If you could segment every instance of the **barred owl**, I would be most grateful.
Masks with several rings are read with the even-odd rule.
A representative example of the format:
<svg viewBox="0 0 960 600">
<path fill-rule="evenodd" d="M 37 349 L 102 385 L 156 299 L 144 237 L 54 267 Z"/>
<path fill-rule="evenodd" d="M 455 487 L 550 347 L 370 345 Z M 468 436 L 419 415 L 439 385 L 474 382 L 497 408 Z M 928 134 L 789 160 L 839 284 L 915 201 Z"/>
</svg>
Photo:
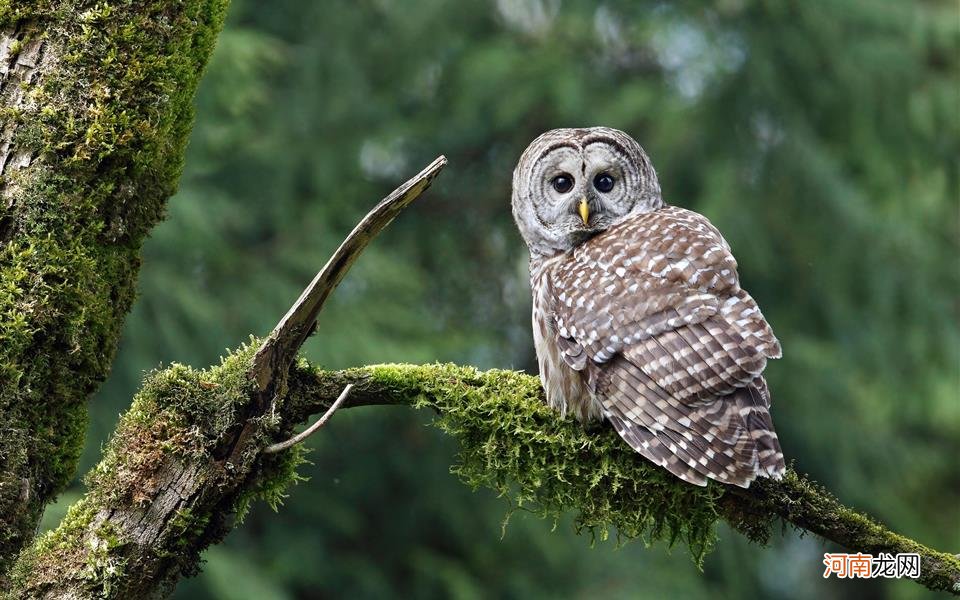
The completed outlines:
<svg viewBox="0 0 960 600">
<path fill-rule="evenodd" d="M 769 411 L 770 394 L 762 373 L 768 360 L 781 357 L 780 345 L 752 297 L 740 287 L 735 259 L 722 235 L 703 215 L 663 203 L 657 176 L 646 153 L 632 137 L 615 129 L 598 127 L 586 129 L 556 129 L 539 136 L 523 153 L 513 175 L 512 213 L 530 253 L 530 274 L 533 299 L 533 337 L 548 405 L 583 421 L 606 419 L 634 450 L 687 482 L 705 486 L 707 478 L 747 488 L 757 476 L 780 478 L 786 467 Z"/>
</svg>

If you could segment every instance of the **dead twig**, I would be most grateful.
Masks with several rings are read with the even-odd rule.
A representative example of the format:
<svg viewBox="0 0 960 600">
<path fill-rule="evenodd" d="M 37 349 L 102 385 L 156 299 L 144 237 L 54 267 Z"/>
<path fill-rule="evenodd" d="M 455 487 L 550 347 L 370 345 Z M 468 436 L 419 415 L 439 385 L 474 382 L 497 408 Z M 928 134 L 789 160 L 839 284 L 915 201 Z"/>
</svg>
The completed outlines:
<svg viewBox="0 0 960 600">
<path fill-rule="evenodd" d="M 324 303 L 363 250 L 399 213 L 425 191 L 446 164 L 446 157 L 440 156 L 418 174 L 395 190 L 368 213 L 355 227 L 311 282 L 264 342 L 254 358 L 254 373 L 261 385 L 264 390 L 279 369 L 286 372 L 312 328 Z"/>
<path fill-rule="evenodd" d="M 300 433 L 282 442 L 276 443 L 266 447 L 263 451 L 264 454 L 271 454 L 280 452 L 304 441 L 322 427 L 347 398 L 354 385 L 349 383 L 330 407 L 319 420 Z"/>
</svg>

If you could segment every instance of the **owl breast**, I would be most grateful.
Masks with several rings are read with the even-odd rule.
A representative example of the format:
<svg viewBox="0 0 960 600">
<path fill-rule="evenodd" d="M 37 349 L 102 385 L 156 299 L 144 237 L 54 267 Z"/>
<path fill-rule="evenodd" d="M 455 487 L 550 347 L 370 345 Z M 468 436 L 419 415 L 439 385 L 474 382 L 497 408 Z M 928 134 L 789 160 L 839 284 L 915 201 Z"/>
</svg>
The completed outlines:
<svg viewBox="0 0 960 600">
<path fill-rule="evenodd" d="M 589 389 L 583 372 L 573 369 L 562 359 L 560 346 L 556 342 L 556 334 L 550 312 L 553 300 L 549 296 L 550 286 L 546 279 L 549 275 L 550 268 L 542 268 L 534 271 L 531 283 L 533 300 L 532 319 L 534 344 L 537 357 L 541 381 L 544 388 L 548 405 L 563 415 L 570 413 L 583 422 L 602 418 L 602 410 L 599 402 L 595 400 Z"/>
</svg>

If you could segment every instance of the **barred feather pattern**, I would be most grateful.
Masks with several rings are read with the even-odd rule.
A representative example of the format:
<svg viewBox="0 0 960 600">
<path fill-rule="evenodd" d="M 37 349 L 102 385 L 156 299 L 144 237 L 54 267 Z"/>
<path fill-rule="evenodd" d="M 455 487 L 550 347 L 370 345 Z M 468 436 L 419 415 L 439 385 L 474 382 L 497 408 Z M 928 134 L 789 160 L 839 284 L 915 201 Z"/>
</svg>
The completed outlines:
<svg viewBox="0 0 960 600">
<path fill-rule="evenodd" d="M 659 209 L 631 217 L 566 252 L 548 259 L 531 259 L 534 338 L 542 380 L 550 406 L 583 420 L 606 418 L 627 443 L 645 457 L 692 484 L 705 485 L 707 478 L 747 488 L 757 476 L 780 478 L 786 467 L 770 414 L 770 395 L 762 374 L 768 360 L 781 357 L 780 345 L 752 297 L 740 287 L 736 263 L 724 238 L 703 215 L 666 204 Z"/>
</svg>

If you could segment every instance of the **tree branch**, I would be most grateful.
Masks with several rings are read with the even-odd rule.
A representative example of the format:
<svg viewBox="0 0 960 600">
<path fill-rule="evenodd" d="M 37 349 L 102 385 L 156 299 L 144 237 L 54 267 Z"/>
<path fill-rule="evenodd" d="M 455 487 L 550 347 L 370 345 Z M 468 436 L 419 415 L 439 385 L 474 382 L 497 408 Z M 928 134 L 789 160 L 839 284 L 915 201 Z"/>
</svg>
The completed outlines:
<svg viewBox="0 0 960 600">
<path fill-rule="evenodd" d="M 279 453 L 270 440 L 288 435 L 296 423 L 284 408 L 289 368 L 324 302 L 368 243 L 404 208 L 424 192 L 446 163 L 442 155 L 379 203 L 350 234 L 265 341 L 245 346 L 214 368 L 199 372 L 177 364 L 150 377 L 121 421 L 100 464 L 87 477 L 88 494 L 73 506 L 59 527 L 22 552 L 10 573 L 10 596 L 19 598 L 102 597 L 118 598 L 166 596 L 182 575 L 196 572 L 201 550 L 223 538 L 237 523 L 255 498 L 278 504 L 286 486 L 297 478 L 295 470 L 300 461 L 300 446 Z"/>
<path fill-rule="evenodd" d="M 551 416 L 542 399 L 539 380 L 522 374 L 495 370 L 486 372 L 449 365 L 387 365 L 330 372 L 314 369 L 302 362 L 291 376 L 289 410 L 299 418 L 324 409 L 344 385 L 356 386 L 346 406 L 409 405 L 439 410 L 438 420 L 444 429 L 461 435 L 461 462 L 476 454 L 485 456 L 481 468 L 495 470 L 479 476 L 482 483 L 504 493 L 514 493 L 524 501 L 544 502 L 548 515 L 554 514 L 553 498 L 539 494 L 541 483 L 513 470 L 519 466 L 498 464 L 496 454 L 507 454 L 531 444 L 527 437 L 544 431 L 552 442 L 536 446 L 533 451 L 548 457 L 541 470 L 558 474 L 569 469 L 569 461 L 579 461 L 583 469 L 575 470 L 578 481 L 603 481 L 611 476 L 602 469 L 590 469 L 593 460 L 605 457 L 587 456 L 584 449 L 591 448 L 590 435 L 612 439 L 613 443 L 603 449 L 610 461 L 636 463 L 636 484 L 664 485 L 660 477 L 649 478 L 646 461 L 624 444 L 617 443 L 613 430 L 581 434 L 582 426 L 571 420 Z M 706 494 L 703 500 L 734 527 L 755 542 L 766 543 L 777 518 L 854 551 L 875 554 L 917 553 L 921 559 L 921 573 L 917 582 L 932 590 L 942 590 L 960 596 L 960 561 L 957 556 L 935 550 L 892 531 L 871 518 L 841 504 L 830 493 L 806 477 L 791 469 L 781 481 L 758 479 L 748 490 L 710 483 L 715 495 Z M 592 492 L 558 508 L 581 510 L 582 525 L 589 527 L 620 525 L 616 519 L 648 511 L 639 502 L 643 497 L 617 494 L 610 501 L 620 516 L 594 514 L 599 485 L 590 485 Z M 697 554 L 696 533 L 687 528 L 687 540 Z M 467 482 L 477 483 L 474 465 L 467 464 Z M 512 490 L 505 482 L 529 483 L 530 489 Z M 698 488 L 674 480 L 672 487 L 694 491 Z M 486 410 L 477 411 L 475 403 L 488 405 Z M 674 524 L 675 531 L 684 531 L 684 524 Z M 544 421 L 553 418 L 557 423 L 546 426 Z M 501 442 L 486 447 L 493 439 Z"/>
<path fill-rule="evenodd" d="M 729 489 L 726 495 L 725 518 L 736 528 L 752 539 L 765 540 L 768 533 L 762 531 L 760 539 L 755 537 L 759 530 L 753 524 L 777 517 L 802 530 L 809 531 L 852 551 L 877 555 L 884 553 L 895 555 L 901 553 L 915 553 L 920 556 L 921 564 L 919 583 L 932 590 L 947 591 L 960 596 L 960 561 L 957 555 L 937 551 L 895 532 L 868 516 L 843 505 L 824 488 L 806 477 L 791 470 L 782 481 L 759 480 L 748 490 Z"/>
<path fill-rule="evenodd" d="M 350 233 L 261 345 L 254 356 L 249 376 L 256 382 L 257 388 L 249 405 L 248 414 L 227 456 L 227 463 L 232 464 L 239 459 L 238 453 L 242 451 L 258 426 L 253 417 L 273 409 L 278 396 L 282 396 L 288 371 L 302 345 L 312 330 L 324 303 L 371 240 L 377 235 L 404 209 L 427 189 L 446 164 L 446 157 L 439 156 L 419 173 L 396 189 L 373 208 Z"/>
<path fill-rule="evenodd" d="M 320 419 L 300 433 L 282 442 L 272 444 L 263 450 L 264 454 L 272 454 L 284 451 L 304 441 L 323 427 L 333 414 L 339 408 L 349 395 L 352 388 L 352 384 L 348 384 L 334 402 L 326 411 Z"/>
<path fill-rule="evenodd" d="M 374 207 L 355 227 L 277 325 L 258 351 L 254 359 L 254 377 L 266 381 L 289 368 L 313 327 L 325 301 L 334 290 L 360 254 L 374 237 L 380 233 L 398 214 L 425 191 L 447 163 L 446 157 L 440 156 Z"/>
</svg>

